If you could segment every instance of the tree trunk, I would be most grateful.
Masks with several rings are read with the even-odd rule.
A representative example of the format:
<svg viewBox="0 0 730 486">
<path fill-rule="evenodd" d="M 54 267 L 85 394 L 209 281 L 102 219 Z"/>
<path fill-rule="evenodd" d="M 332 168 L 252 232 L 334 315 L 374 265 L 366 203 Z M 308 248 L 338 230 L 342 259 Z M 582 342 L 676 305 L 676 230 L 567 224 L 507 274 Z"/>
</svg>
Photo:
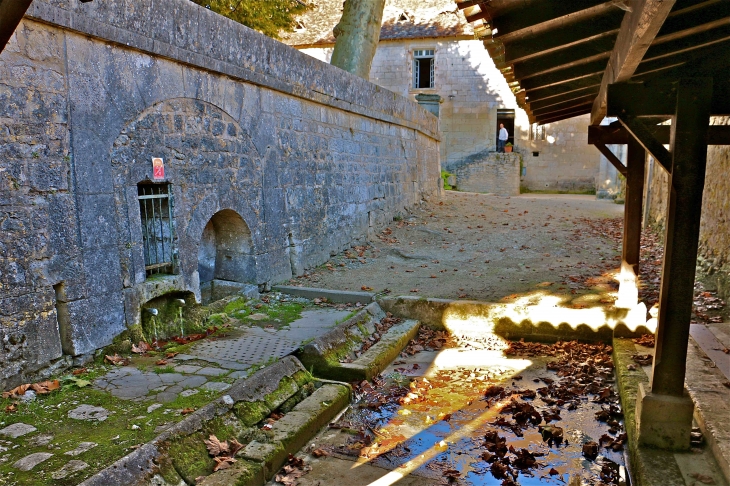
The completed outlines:
<svg viewBox="0 0 730 486">
<path fill-rule="evenodd" d="M 334 50 L 332 55 L 331 64 L 363 78 L 368 80 L 373 58 L 378 45 L 385 0 L 346 0 L 344 4 L 343 15 L 340 21 L 333 30 L 336 40 Z"/>
</svg>

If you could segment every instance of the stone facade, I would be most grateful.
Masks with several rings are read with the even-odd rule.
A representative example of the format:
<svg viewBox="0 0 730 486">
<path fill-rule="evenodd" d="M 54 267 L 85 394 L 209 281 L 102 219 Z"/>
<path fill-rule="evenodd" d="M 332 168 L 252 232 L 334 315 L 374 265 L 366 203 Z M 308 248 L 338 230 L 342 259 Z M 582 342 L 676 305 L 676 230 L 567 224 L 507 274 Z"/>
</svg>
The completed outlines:
<svg viewBox="0 0 730 486">
<path fill-rule="evenodd" d="M 700 233 L 699 259 L 703 268 L 716 282 L 723 298 L 730 299 L 730 225 L 730 181 L 727 177 L 717 176 L 730 172 L 730 146 L 709 146 L 703 200 Z M 653 168 L 646 170 L 648 190 L 645 194 L 645 202 L 648 193 L 648 211 L 646 223 L 654 228 L 663 235 L 666 227 L 666 217 L 669 193 L 669 175 L 655 162 L 650 159 L 648 164 L 653 164 Z M 715 117 L 711 124 L 724 125 L 730 124 L 730 117 Z M 649 180 L 649 171 L 652 176 Z"/>
<path fill-rule="evenodd" d="M 522 178 L 522 187 L 535 191 L 542 190 L 566 192 L 597 192 L 603 190 L 614 190 L 617 171 L 607 160 L 601 165 L 602 156 L 594 146 L 588 144 L 588 130 L 590 115 L 580 116 L 544 125 L 545 140 L 529 140 L 529 133 L 517 145 L 523 156 L 524 174 Z"/>
<path fill-rule="evenodd" d="M 60 366 L 110 343 L 115 336 L 137 321 L 144 301 L 175 289 L 200 297 L 201 282 L 213 278 L 268 286 L 321 263 L 425 198 L 440 195 L 438 120 L 414 103 L 325 64 L 185 0 L 127 0 L 86 3 L 36 0 L 0 58 L 0 382 L 0 388 L 14 385 L 55 364 Z M 170 226 L 161 233 L 170 238 L 174 264 L 170 275 L 147 277 L 138 185 L 153 184 L 152 157 L 163 158 L 172 201 Z"/>
<path fill-rule="evenodd" d="M 520 195 L 520 167 L 522 155 L 514 153 L 491 153 L 486 151 L 474 155 L 466 161 L 451 169 L 456 178 L 456 189 L 469 192 L 491 193 L 503 196 Z"/>
<path fill-rule="evenodd" d="M 442 98 L 439 114 L 439 126 L 442 135 L 441 150 L 441 161 L 443 168 L 452 172 L 459 166 L 470 161 L 475 154 L 496 150 L 498 109 L 513 109 L 515 113 L 515 152 L 522 154 L 525 173 L 521 185 L 528 190 L 587 192 L 600 190 L 599 178 L 601 156 L 597 149 L 587 143 L 589 114 L 545 125 L 545 140 L 530 140 L 530 125 L 525 112 L 518 107 L 516 99 L 481 42 L 470 37 L 453 37 L 381 40 L 374 58 L 370 76 L 371 82 L 411 99 L 420 93 L 437 94 Z M 418 49 L 434 49 L 434 89 L 413 89 L 413 51 Z M 327 63 L 331 59 L 332 46 L 303 47 L 302 51 Z M 616 170 L 611 166 L 605 166 L 601 181 L 616 179 Z"/>
</svg>

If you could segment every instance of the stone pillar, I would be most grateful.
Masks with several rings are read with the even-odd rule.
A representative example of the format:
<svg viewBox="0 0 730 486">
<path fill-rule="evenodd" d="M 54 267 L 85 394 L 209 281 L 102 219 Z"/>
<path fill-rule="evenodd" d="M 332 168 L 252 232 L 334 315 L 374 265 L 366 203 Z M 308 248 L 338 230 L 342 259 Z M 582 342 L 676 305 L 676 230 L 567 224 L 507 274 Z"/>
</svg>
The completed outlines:
<svg viewBox="0 0 730 486">
<path fill-rule="evenodd" d="M 425 94 L 421 93 L 416 95 L 415 98 L 419 105 L 420 105 L 433 114 L 437 117 L 439 117 L 439 112 L 440 104 L 442 99 L 440 95 L 436 94 Z"/>
<path fill-rule="evenodd" d="M 676 111 L 672 121 L 671 136 L 672 170 L 670 178 L 670 191 L 665 238 L 665 246 L 654 362 L 650 393 L 642 387 L 637 400 L 637 425 L 639 444 L 675 450 L 689 449 L 693 403 L 684 390 L 687 351 L 693 296 L 707 153 L 707 136 L 711 110 L 712 78 L 680 79 L 677 86 Z"/>
</svg>

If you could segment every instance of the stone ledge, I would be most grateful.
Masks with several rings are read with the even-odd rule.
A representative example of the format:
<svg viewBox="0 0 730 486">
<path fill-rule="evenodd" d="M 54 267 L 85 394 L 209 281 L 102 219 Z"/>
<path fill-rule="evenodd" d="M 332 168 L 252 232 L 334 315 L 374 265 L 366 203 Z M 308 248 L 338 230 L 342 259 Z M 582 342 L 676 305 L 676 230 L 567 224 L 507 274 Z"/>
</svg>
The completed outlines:
<svg viewBox="0 0 730 486">
<path fill-rule="evenodd" d="M 154 439 L 81 483 L 81 486 L 106 486 L 114 484 L 123 484 L 127 486 L 140 486 L 149 484 L 149 480 L 160 472 L 161 467 L 170 462 L 167 450 L 171 441 L 189 436 L 201 430 L 214 419 L 233 414 L 234 406 L 240 402 L 264 402 L 278 390 L 280 382 L 287 377 L 291 379 L 298 372 L 307 373 L 297 358 L 288 356 L 255 373 L 251 376 L 237 381 L 226 396 L 219 398 L 193 413 L 180 422 L 163 432 Z M 287 399 L 293 394 L 287 392 Z"/>
<path fill-rule="evenodd" d="M 352 357 L 354 352 L 361 344 L 363 340 L 371 336 L 375 331 L 375 322 L 380 320 L 385 314 L 377 303 L 372 303 L 354 316 L 300 349 L 298 356 L 304 365 L 312 370 L 318 376 L 348 382 L 370 379 L 385 369 L 388 365 L 417 333 L 420 325 L 418 321 L 410 320 L 392 327 L 373 346 L 352 362 L 342 364 L 341 359 L 348 356 Z"/>
<path fill-rule="evenodd" d="M 692 337 L 689 341 L 686 375 L 686 386 L 690 396 L 695 405 L 694 417 L 708 444 L 727 482 L 730 482 L 730 404 L 728 400 L 729 391 L 722 383 L 727 380 L 717 367 L 708 366 L 706 361 L 702 359 L 703 355 L 702 351 Z"/>
<path fill-rule="evenodd" d="M 375 293 L 352 291 L 342 291 L 326 289 L 291 286 L 277 285 L 272 287 L 272 290 L 291 295 L 308 299 L 321 298 L 326 298 L 328 302 L 337 303 L 347 303 L 354 304 L 358 303 L 367 304 L 374 301 Z"/>
<path fill-rule="evenodd" d="M 174 0 L 163 3 L 157 0 L 127 0 L 136 4 L 132 7 L 122 4 L 113 10 L 89 3 L 63 8 L 40 0 L 36 0 L 26 13 L 26 17 L 120 45 L 228 76 L 263 87 L 360 115 L 416 130 L 433 139 L 440 140 L 437 118 L 415 103 L 367 81 L 327 64 L 186 0 Z M 224 41 L 213 38 L 200 38 L 224 31 L 230 32 Z M 143 21 L 132 17 L 145 10 Z"/>
</svg>

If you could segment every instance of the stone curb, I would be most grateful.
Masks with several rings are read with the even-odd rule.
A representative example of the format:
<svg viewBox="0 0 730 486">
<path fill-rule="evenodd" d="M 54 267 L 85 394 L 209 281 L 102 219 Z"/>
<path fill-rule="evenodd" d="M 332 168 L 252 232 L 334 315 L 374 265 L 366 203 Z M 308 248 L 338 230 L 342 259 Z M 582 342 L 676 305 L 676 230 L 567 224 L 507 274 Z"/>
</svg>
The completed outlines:
<svg viewBox="0 0 730 486">
<path fill-rule="evenodd" d="M 627 368 L 629 364 L 635 364 L 630 356 L 638 351 L 630 339 L 613 339 L 613 356 L 621 404 L 624 415 L 624 425 L 629 439 L 627 444 L 632 484 L 636 486 L 685 486 L 684 478 L 672 452 L 638 446 L 636 420 L 636 402 L 640 382 L 648 385 L 649 379 L 641 368 L 635 366 L 633 370 Z"/>
<path fill-rule="evenodd" d="M 149 442 L 81 483 L 80 486 L 110 486 L 114 485 L 139 486 L 150 484 L 151 478 L 160 472 L 161 464 L 170 460 L 165 454 L 170 441 L 177 438 L 186 437 L 199 431 L 209 422 L 217 417 L 233 412 L 235 405 L 242 402 L 263 402 L 272 394 L 278 390 L 280 381 L 287 377 L 291 378 L 296 372 L 307 372 L 301 364 L 294 356 L 287 356 L 255 373 L 250 377 L 239 380 L 228 390 L 228 394 L 213 401 L 166 430 Z M 242 464 L 240 474 L 247 473 L 254 479 L 263 477 L 260 473 L 261 465 L 252 463 L 247 466 Z M 330 408 L 322 409 L 323 419 L 315 417 L 311 420 L 317 423 L 322 420 L 329 421 L 329 416 L 338 412 Z M 344 403 L 350 402 L 350 387 L 345 384 L 334 385 L 327 383 L 323 386 L 339 386 L 346 388 Z M 294 391 L 276 402 L 282 402 L 298 390 Z M 251 484 L 264 484 L 260 480 Z M 296 450 L 287 450 L 293 454 Z M 318 432 L 314 429 L 312 436 Z M 331 406 L 339 405 L 339 401 Z"/>
<path fill-rule="evenodd" d="M 493 303 L 477 301 L 440 299 L 408 296 L 390 296 L 376 299 L 383 310 L 399 317 L 418 320 L 424 325 L 436 330 L 448 330 L 455 333 L 468 332 L 470 326 L 477 325 L 483 331 L 484 324 L 493 325 L 494 333 L 507 339 L 524 339 L 543 341 L 569 340 L 600 341 L 608 342 L 614 337 L 635 337 L 654 331 L 648 327 L 640 325 L 632 330 L 625 322 L 631 318 L 641 317 L 645 323 L 645 312 L 635 312 L 617 308 L 603 309 L 603 316 L 597 316 L 594 309 L 560 308 L 560 320 L 557 324 L 547 321 L 545 317 L 550 309 L 540 306 L 506 303 Z M 604 319 L 603 325 L 595 328 L 598 319 Z M 473 320 L 480 320 L 479 324 L 474 324 Z"/>
<path fill-rule="evenodd" d="M 701 348 L 691 336 L 688 345 L 688 356 L 685 383 L 690 396 L 695 406 L 694 417 L 708 444 L 727 482 L 730 483 L 730 443 L 728 439 L 730 435 L 730 405 L 727 401 L 727 389 L 722 383 L 727 380 L 724 374 L 716 367 L 707 366 L 703 359 L 704 354 Z"/>
<path fill-rule="evenodd" d="M 368 380 L 382 371 L 402 350 L 416 334 L 420 325 L 418 321 L 409 320 L 393 327 L 381 337 L 380 341 L 351 363 L 340 363 L 340 358 L 350 354 L 354 348 L 376 331 L 375 323 L 386 315 L 377 303 L 372 303 L 357 314 L 300 349 L 297 355 L 304 366 L 312 370 L 314 375 L 346 382 Z"/>
<path fill-rule="evenodd" d="M 374 293 L 350 291 L 341 291 L 326 289 L 291 286 L 277 286 L 272 286 L 272 290 L 291 295 L 308 299 L 321 298 L 325 298 L 330 302 L 334 303 L 367 304 L 374 301 L 375 295 Z"/>
</svg>

